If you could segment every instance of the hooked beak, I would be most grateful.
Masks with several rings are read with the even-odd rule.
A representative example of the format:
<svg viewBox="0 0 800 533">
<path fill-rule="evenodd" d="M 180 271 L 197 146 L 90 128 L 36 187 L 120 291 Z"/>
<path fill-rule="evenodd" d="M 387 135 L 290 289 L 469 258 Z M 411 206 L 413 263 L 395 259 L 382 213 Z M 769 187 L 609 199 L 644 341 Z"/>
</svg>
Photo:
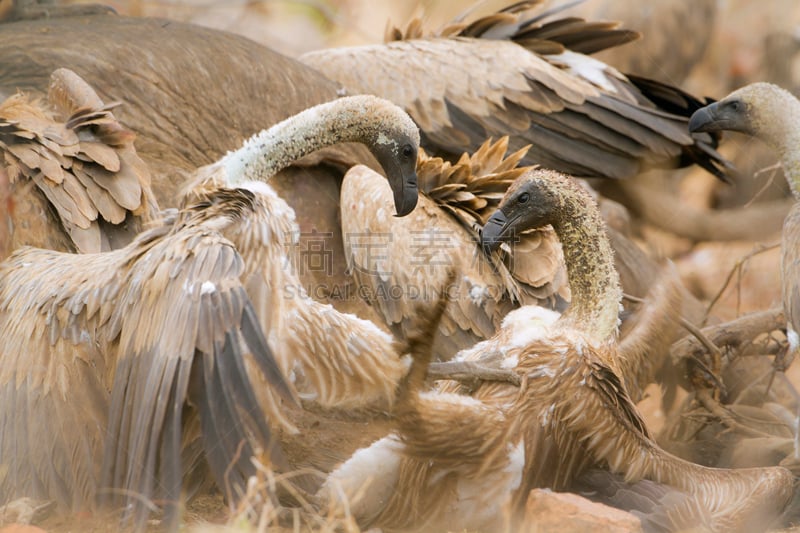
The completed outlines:
<svg viewBox="0 0 800 533">
<path fill-rule="evenodd" d="M 393 187 L 393 191 L 396 213 L 395 217 L 403 217 L 411 213 L 416 207 L 418 200 L 418 188 L 416 171 L 407 177 L 404 175 L 399 187 Z"/>
<path fill-rule="evenodd" d="M 483 227 L 481 234 L 481 245 L 486 254 L 489 254 L 497 249 L 502 244 L 504 236 L 508 227 L 508 220 L 506 216 L 502 211 L 498 209 L 492 215 Z"/>
<path fill-rule="evenodd" d="M 688 128 L 691 133 L 718 131 L 726 128 L 724 122 L 719 120 L 718 116 L 718 107 L 717 102 L 696 110 L 691 116 L 688 124 Z"/>
</svg>

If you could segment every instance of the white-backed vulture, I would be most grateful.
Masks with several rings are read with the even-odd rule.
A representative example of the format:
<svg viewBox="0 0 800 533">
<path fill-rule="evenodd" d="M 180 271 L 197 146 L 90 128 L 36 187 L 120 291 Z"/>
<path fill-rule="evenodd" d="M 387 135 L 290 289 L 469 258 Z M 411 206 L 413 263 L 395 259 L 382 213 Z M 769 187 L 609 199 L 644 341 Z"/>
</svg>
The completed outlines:
<svg viewBox="0 0 800 533">
<path fill-rule="evenodd" d="M 554 11 L 536 12 L 539 1 L 517 2 L 501 11 L 468 23 L 461 19 L 426 37 L 415 23 L 405 32 L 389 32 L 390 41 L 384 44 L 325 49 L 304 54 L 300 59 L 343 85 L 349 91 L 381 95 L 406 109 L 423 132 L 423 146 L 435 153 L 457 154 L 476 150 L 486 138 L 510 135 L 512 151 L 532 144 L 524 163 L 536 163 L 580 177 L 627 178 L 653 167 L 670 168 L 696 163 L 724 179 L 727 163 L 715 152 L 716 140 L 713 136 L 692 136 L 685 130 L 689 114 L 705 103 L 672 86 L 633 76 L 626 76 L 606 64 L 584 55 L 637 38 L 636 32 L 615 29 L 616 23 L 586 22 L 576 17 L 548 20 Z"/>
<path fill-rule="evenodd" d="M 0 91 L 10 95 L 19 90 L 32 94 L 46 93 L 52 71 L 66 64 L 91 85 L 105 102 L 123 101 L 113 112 L 120 122 L 136 134 L 136 151 L 152 172 L 152 190 L 161 208 L 177 207 L 180 197 L 178 191 L 200 166 L 212 163 L 257 132 L 311 106 L 338 98 L 338 85 L 306 66 L 238 35 L 173 21 L 105 15 L 97 15 L 4 23 L 0 32 Z M 331 258 L 330 271 L 306 269 L 298 273 L 306 288 L 352 283 L 347 275 L 339 221 L 339 187 L 345 171 L 357 162 L 380 168 L 368 151 L 356 143 L 335 146 L 282 170 L 270 183 L 297 213 L 301 251 L 307 244 L 307 235 L 322 234 Z M 44 234 L 61 232 L 50 240 L 54 249 L 71 250 L 61 228 L 48 217 L 26 214 L 18 209 L 8 227 L 11 240 L 22 231 Z M 342 310 L 378 321 L 380 316 L 358 299 L 340 299 L 321 290 L 311 295 Z M 17 239 L 18 244 L 34 242 Z"/>
<path fill-rule="evenodd" d="M 423 302 L 435 303 L 438 288 L 446 286 L 445 278 L 452 269 L 457 273 L 455 283 L 447 288 L 451 302 L 444 313 L 433 349 L 438 359 L 448 359 L 458 351 L 492 335 L 507 312 L 519 305 L 538 304 L 552 307 L 569 299 L 561 248 L 551 228 L 543 228 L 520 235 L 513 256 L 504 252 L 485 257 L 479 245 L 479 231 L 510 183 L 527 169 L 516 165 L 526 150 L 505 156 L 509 139 L 505 137 L 495 143 L 487 141 L 471 156 L 465 154 L 454 164 L 421 153 L 417 168 L 421 193 L 418 208 L 406 218 L 391 217 L 392 194 L 383 177 L 366 167 L 358 166 L 348 171 L 342 184 L 341 213 L 343 240 L 350 270 L 355 280 L 357 293 L 380 311 L 387 324 L 402 338 L 407 327 L 416 320 L 417 307 Z"/>
<path fill-rule="evenodd" d="M 759 138 L 778 153 L 788 185 L 796 201 L 785 219 L 782 232 L 781 249 L 782 302 L 787 323 L 788 358 L 778 363 L 783 369 L 790 364 L 800 348 L 800 101 L 789 92 L 773 84 L 760 82 L 748 85 L 733 92 L 719 101 L 698 110 L 692 115 L 689 125 L 690 131 L 719 131 L 728 130 L 741 132 Z"/>
<path fill-rule="evenodd" d="M 300 110 L 338 97 L 338 86 L 310 68 L 239 36 L 173 21 L 115 16 L 87 16 L 7 23 L 0 34 L 0 91 L 10 95 L 18 89 L 33 93 L 46 90 L 51 71 L 66 64 L 93 86 L 104 100 L 125 102 L 113 111 L 120 121 L 137 134 L 136 151 L 152 170 L 152 189 L 161 207 L 175 207 L 179 195 L 175 192 L 200 165 L 211 163 L 252 134 Z M 280 172 L 270 183 L 295 211 L 301 234 L 299 246 L 301 252 L 321 240 L 331 262 L 324 269 L 304 268 L 297 273 L 313 298 L 333 304 L 336 308 L 381 323 L 382 317 L 359 298 L 341 298 L 342 291 L 328 290 L 332 287 L 353 289 L 353 280 L 347 272 L 339 219 L 339 187 L 345 171 L 357 162 L 379 167 L 366 151 L 358 145 L 344 145 L 323 151 Z M 24 217 L 18 209 L 17 218 L 8 227 L 11 239 L 25 227 L 26 231 L 43 233 L 61 231 L 49 218 Z M 54 235 L 52 248 L 69 250 L 63 235 Z M 201 104 L 199 100 L 198 87 L 203 87 Z M 475 138 L 475 146 L 486 140 Z"/>
<path fill-rule="evenodd" d="M 338 311 L 309 297 L 296 274 L 298 232 L 294 211 L 266 184 L 262 189 L 260 209 L 269 215 L 269 225 L 247 229 L 248 234 L 231 238 L 253 271 L 261 270 L 256 281 L 254 274 L 247 289 L 257 293 L 259 315 L 270 343 L 286 371 L 295 373 L 299 391 L 323 407 L 349 408 L 383 403 L 386 408 L 394 398 L 396 384 L 407 368 L 396 354 L 391 337 L 372 323 Z M 194 182 L 189 184 L 188 197 L 213 195 L 216 187 L 234 186 L 254 181 L 265 182 L 294 161 L 316 150 L 341 142 L 359 142 L 365 144 L 382 166 L 393 191 L 393 203 L 399 217 L 407 215 L 416 205 L 418 197 L 416 167 L 419 139 L 417 128 L 403 111 L 386 100 L 371 96 L 364 95 L 343 98 L 315 106 L 279 123 L 247 140 L 241 148 L 227 154 L 217 162 L 197 170 Z"/>
<path fill-rule="evenodd" d="M 184 440 L 185 404 L 198 409 L 206 447 L 202 458 L 209 462 L 219 484 L 233 498 L 251 470 L 251 443 L 236 451 L 250 432 L 260 447 L 271 447 L 263 409 L 291 428 L 271 390 L 292 398 L 279 367 L 291 370 L 299 391 L 313 394 L 319 404 L 392 401 L 397 383 L 407 369 L 391 344 L 391 338 L 372 324 L 311 300 L 301 291 L 287 252 L 295 243 L 294 212 L 263 182 L 296 159 L 318 148 L 349 140 L 367 144 L 398 189 L 398 211 L 414 208 L 417 193 L 415 166 L 419 139 L 415 125 L 402 110 L 382 99 L 361 95 L 313 107 L 258 134 L 217 162 L 197 171 L 203 186 L 193 190 L 188 201 L 200 203 L 181 212 L 177 221 L 166 221 L 117 252 L 77 255 L 24 247 L 3 264 L 0 279 L 0 330 L 7 341 L 0 352 L 0 382 L 4 398 L 0 410 L 0 497 L 3 501 L 20 496 L 54 499 L 69 509 L 90 508 L 103 490 L 122 491 L 121 501 L 136 503 L 135 496 L 164 498 L 172 510 L 167 523 L 173 522 L 182 487 L 181 447 Z M 64 425 L 36 441 L 28 420 L 44 420 L 54 410 Z M 249 385 L 260 370 L 269 392 L 256 394 Z M 258 350 L 255 373 L 250 377 L 246 368 L 247 350 Z M 221 188 L 228 180 L 252 188 L 255 192 Z M 273 357 L 263 337 L 262 322 L 279 356 Z"/>
<path fill-rule="evenodd" d="M 684 514 L 699 508 L 708 513 L 706 526 L 718 531 L 745 531 L 754 526 L 762 527 L 782 511 L 793 495 L 793 476 L 781 467 L 730 470 L 702 467 L 667 454 L 655 443 L 626 392 L 615 348 L 621 293 L 602 219 L 585 190 L 564 176 L 552 171 L 532 170 L 520 177 L 509 189 L 498 210 L 483 229 L 482 244 L 493 249 L 516 231 L 551 224 L 562 242 L 572 294 L 571 306 L 555 321 L 541 320 L 509 341 L 502 364 L 518 373 L 522 386 L 484 382 L 469 397 L 447 392 L 412 390 L 398 405 L 399 431 L 360 451 L 330 475 L 318 497 L 322 505 L 338 505 L 342 494 L 353 496 L 353 489 L 370 482 L 359 499 L 348 502 L 348 508 L 364 527 L 381 527 L 383 531 L 444 529 L 503 530 L 520 518 L 530 490 L 539 486 L 564 491 L 590 466 L 598 466 L 622 475 L 627 482 L 648 478 L 677 488 L 691 497 L 671 511 L 674 525 L 685 527 Z M 415 358 L 410 375 L 416 374 L 427 359 Z"/>
<path fill-rule="evenodd" d="M 174 520 L 182 489 L 182 475 L 199 465 L 181 463 L 187 459 L 198 462 L 197 454 L 188 455 L 199 433 L 202 437 L 202 461 L 207 461 L 221 488 L 241 487 L 253 469 L 249 457 L 271 445 L 266 416 L 256 398 L 247 373 L 260 371 L 273 388 L 288 398 L 292 396 L 267 344 L 242 280 L 246 265 L 232 244 L 219 233 L 228 225 L 245 222 L 252 213 L 253 195 L 244 191 L 221 196 L 218 204 L 184 213 L 175 221 L 142 233 L 126 248 L 104 253 L 72 254 L 23 246 L 0 265 L 0 330 L 4 339 L 0 351 L 0 502 L 24 496 L 55 501 L 65 510 L 93 510 L 99 499 L 133 504 L 142 520 L 143 502 L 162 498 L 169 510 L 167 524 Z"/>
<path fill-rule="evenodd" d="M 9 245 L 12 249 L 21 244 L 83 252 L 97 252 L 119 247 L 128 243 L 158 209 L 150 189 L 150 172 L 134 149 L 135 134 L 118 122 L 111 110 L 116 104 L 106 105 L 86 82 L 69 69 L 59 68 L 51 74 L 46 106 L 41 101 L 23 93 L 14 94 L 0 105 L 0 150 L 3 154 L 2 171 L 6 173 L 13 193 L 9 199 L 15 209 L 4 214 L 4 224 L 14 225 L 13 238 Z M 37 232 L 35 225 L 13 224 L 16 219 L 23 221 L 38 216 L 53 224 L 55 231 Z M 60 237 L 68 239 L 66 243 L 52 241 Z M 50 205 L 55 215 L 51 221 Z"/>
<path fill-rule="evenodd" d="M 441 287 L 446 273 L 453 268 L 459 275 L 456 284 L 448 289 L 452 300 L 440 322 L 440 330 L 434 344 L 434 354 L 441 359 L 448 359 L 458 351 L 492 335 L 506 314 L 518 305 L 537 304 L 560 309 L 570 297 L 562 253 L 551 227 L 539 228 L 517 235 L 514 244 L 486 257 L 478 246 L 479 232 L 511 182 L 527 168 L 515 166 L 524 153 L 522 149 L 504 158 L 507 144 L 506 137 L 494 143 L 487 142 L 471 156 L 465 154 L 454 164 L 428 156 L 422 150 L 417 172 L 421 194 L 418 208 L 406 218 L 387 217 L 392 208 L 392 195 L 385 179 L 372 170 L 358 166 L 348 171 L 342 185 L 342 231 L 349 269 L 358 285 L 351 292 L 369 301 L 399 336 L 416 313 L 410 306 L 436 300 L 435 287 Z M 686 316 L 697 316 L 690 297 L 672 271 L 661 284 L 657 264 L 645 256 L 634 244 L 618 233 L 611 233 L 615 264 L 621 276 L 625 293 L 644 297 L 654 285 L 658 287 L 654 314 L 646 315 L 638 333 L 625 341 L 625 354 L 644 347 L 661 346 L 664 352 L 675 333 L 675 320 L 660 320 L 684 303 Z M 648 330 L 654 323 L 658 324 L 658 340 L 651 337 L 657 332 Z M 655 364 L 650 357 L 646 362 L 649 369 Z"/>
</svg>

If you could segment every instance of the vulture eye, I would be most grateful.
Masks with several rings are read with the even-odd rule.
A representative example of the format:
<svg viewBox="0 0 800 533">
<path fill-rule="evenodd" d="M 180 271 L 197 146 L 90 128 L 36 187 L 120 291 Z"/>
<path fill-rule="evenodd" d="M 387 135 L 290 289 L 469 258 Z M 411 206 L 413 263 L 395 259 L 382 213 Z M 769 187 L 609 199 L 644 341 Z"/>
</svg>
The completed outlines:
<svg viewBox="0 0 800 533">
<path fill-rule="evenodd" d="M 518 198 L 518 202 L 522 204 L 526 203 L 529 201 L 530 195 L 526 192 L 524 193 L 522 193 Z"/>
<path fill-rule="evenodd" d="M 402 155 L 407 158 L 410 158 L 413 154 L 413 149 L 410 145 L 406 144 L 402 149 Z"/>
<path fill-rule="evenodd" d="M 729 105 L 733 112 L 739 112 L 741 108 L 741 104 L 740 102 L 735 100 L 736 101 L 732 101 Z"/>
</svg>

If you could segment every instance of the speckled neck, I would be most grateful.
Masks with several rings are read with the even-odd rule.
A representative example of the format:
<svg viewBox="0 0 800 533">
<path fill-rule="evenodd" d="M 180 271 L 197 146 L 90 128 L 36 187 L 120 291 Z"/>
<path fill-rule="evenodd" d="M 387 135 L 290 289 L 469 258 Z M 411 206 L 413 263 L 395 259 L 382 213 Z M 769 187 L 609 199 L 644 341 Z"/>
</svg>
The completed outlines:
<svg viewBox="0 0 800 533">
<path fill-rule="evenodd" d="M 413 121 L 399 108 L 386 100 L 372 96 L 362 95 L 342 98 L 310 108 L 256 134 L 245 142 L 241 148 L 224 156 L 219 163 L 224 167 L 227 185 L 235 186 L 247 181 L 267 181 L 278 172 L 303 157 L 321 148 L 344 142 L 359 142 L 371 147 L 377 144 L 393 142 L 394 131 L 417 131 Z"/>
<path fill-rule="evenodd" d="M 618 329 L 618 316 L 622 294 L 618 275 L 613 264 L 613 253 L 602 218 L 593 199 L 580 185 L 571 180 L 549 180 L 549 184 L 559 199 L 559 212 L 552 224 L 561 241 L 572 297 L 570 305 L 562 315 L 560 323 L 566 322 L 584 331 L 599 342 L 615 339 Z"/>
</svg>

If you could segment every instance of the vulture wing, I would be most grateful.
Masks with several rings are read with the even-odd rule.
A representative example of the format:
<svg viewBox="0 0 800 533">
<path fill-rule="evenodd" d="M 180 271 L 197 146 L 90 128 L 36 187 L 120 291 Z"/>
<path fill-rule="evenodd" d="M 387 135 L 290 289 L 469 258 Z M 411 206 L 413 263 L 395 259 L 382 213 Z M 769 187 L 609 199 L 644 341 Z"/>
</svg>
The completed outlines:
<svg viewBox="0 0 800 533">
<path fill-rule="evenodd" d="M 500 278 L 483 258 L 474 238 L 454 219 L 445 213 L 430 199 L 421 195 L 417 208 L 408 216 L 401 218 L 392 217 L 392 194 L 385 179 L 366 167 L 358 166 L 348 171 L 342 186 L 341 200 L 343 237 L 349 268 L 356 281 L 357 293 L 379 309 L 387 324 L 403 333 L 410 324 L 419 302 L 435 303 L 447 281 L 450 268 L 459 274 L 449 287 L 451 302 L 442 318 L 434 351 L 440 357 L 449 358 L 457 351 L 493 334 L 503 315 L 513 307 Z"/>
<path fill-rule="evenodd" d="M 323 50 L 306 54 L 300 59 L 352 91 L 380 95 L 405 108 L 420 127 L 425 145 L 450 154 L 476 150 L 486 138 L 510 134 L 513 151 L 532 144 L 525 161 L 581 177 L 627 178 L 651 167 L 671 168 L 697 162 L 722 178 L 727 164 L 714 149 L 717 139 L 708 135 L 692 137 L 687 131 L 688 115 L 703 103 L 693 98 L 686 108 L 663 108 L 653 94 L 668 93 L 677 89 L 656 82 L 632 80 L 609 66 L 580 52 L 588 53 L 630 39 L 606 23 L 591 24 L 572 17 L 539 24 L 544 15 L 525 15 L 524 9 L 449 28 L 433 36 L 416 38 L 377 45 Z"/>
<path fill-rule="evenodd" d="M 92 507 L 99 485 L 99 458 L 102 453 L 108 414 L 110 374 L 114 366 L 114 355 L 103 348 L 106 340 L 105 330 L 113 304 L 119 297 L 118 253 L 80 256 L 32 248 L 21 248 L 0 265 L 0 374 L 0 504 L 22 496 L 58 502 L 63 508 L 75 511 Z"/>
<path fill-rule="evenodd" d="M 250 458 L 263 452 L 275 465 L 286 466 L 279 448 L 274 448 L 266 415 L 258 401 L 248 373 L 253 370 L 285 399 L 293 400 L 293 394 L 271 352 L 240 277 L 244 270 L 244 261 L 231 243 L 211 228 L 220 225 L 220 218 L 211 209 L 193 214 L 185 225 L 179 224 L 173 232 L 150 247 L 144 254 L 135 248 L 125 261 L 129 264 L 119 297 L 108 325 L 118 345 L 119 355 L 113 379 L 102 479 L 108 486 L 123 490 L 125 503 L 137 504 L 132 494 L 164 498 L 172 512 L 180 498 L 183 470 L 180 459 L 183 436 L 184 413 L 188 404 L 199 412 L 203 453 L 219 486 L 233 499 L 244 487 L 248 476 L 255 472 Z M 279 412 L 270 415 L 280 420 Z M 178 517 L 173 514 L 166 523 Z"/>
<path fill-rule="evenodd" d="M 217 189 L 210 194 L 223 207 L 223 196 L 242 195 L 252 190 L 252 203 L 238 223 L 229 225 L 223 232 L 245 259 L 246 289 L 275 356 L 285 374 L 292 375 L 294 387 L 303 398 L 325 407 L 347 408 L 368 407 L 388 408 L 394 401 L 397 383 L 407 370 L 408 361 L 400 357 L 391 336 L 371 322 L 337 310 L 332 305 L 319 303 L 308 295 L 298 276 L 298 269 L 316 269 L 323 273 L 331 267 L 331 251 L 326 249 L 326 241 L 313 239 L 303 242 L 307 249 L 301 250 L 300 235 L 293 209 L 267 185 L 259 182 L 243 183 L 244 190 L 228 191 Z M 258 387 L 259 393 L 267 392 L 263 402 L 271 406 L 277 400 L 271 393 L 273 387 Z M 343 298 L 344 288 L 329 286 L 325 289 L 333 290 L 336 298 Z M 315 291 L 321 286 L 310 286 L 308 290 Z"/>
<path fill-rule="evenodd" d="M 263 450 L 274 463 L 281 464 L 280 450 L 273 448 L 265 410 L 257 401 L 248 372 L 259 374 L 283 398 L 293 400 L 293 395 L 269 349 L 241 280 L 243 261 L 233 246 L 214 229 L 227 221 L 210 209 L 144 233 L 125 249 L 101 254 L 74 255 L 35 249 L 19 250 L 1 268 L 0 329 L 7 340 L 0 351 L 0 395 L 0 453 L 5 467 L 0 482 L 2 501 L 18 495 L 55 499 L 74 508 L 92 507 L 98 495 L 134 506 L 141 524 L 147 509 L 141 502 L 163 497 L 168 509 L 167 523 L 174 521 L 186 466 L 180 463 L 184 442 L 192 442 L 192 435 L 184 435 L 190 413 L 198 413 L 203 453 L 219 485 L 228 492 L 242 487 L 253 468 L 249 458 Z M 270 412 L 271 418 L 282 420 L 279 413 Z"/>
</svg>

